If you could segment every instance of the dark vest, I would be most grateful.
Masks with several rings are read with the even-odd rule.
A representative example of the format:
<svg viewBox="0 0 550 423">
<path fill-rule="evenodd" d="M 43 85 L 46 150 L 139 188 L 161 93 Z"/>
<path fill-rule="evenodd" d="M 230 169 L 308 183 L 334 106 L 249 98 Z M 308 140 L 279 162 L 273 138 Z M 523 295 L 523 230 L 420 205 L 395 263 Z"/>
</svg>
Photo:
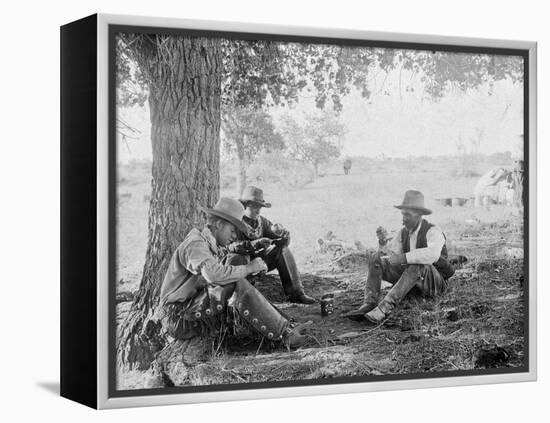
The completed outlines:
<svg viewBox="0 0 550 423">
<path fill-rule="evenodd" d="M 448 254 L 446 245 L 443 245 L 439 259 L 433 264 L 444 279 L 450 278 L 454 273 L 454 269 L 448 260 Z M 423 219 L 422 219 L 420 228 L 417 237 L 416 248 L 427 248 L 427 233 L 430 228 L 435 226 Z M 409 231 L 404 227 L 401 232 L 401 240 L 404 254 L 410 252 L 410 244 Z M 446 240 L 445 234 L 444 236 Z"/>
</svg>

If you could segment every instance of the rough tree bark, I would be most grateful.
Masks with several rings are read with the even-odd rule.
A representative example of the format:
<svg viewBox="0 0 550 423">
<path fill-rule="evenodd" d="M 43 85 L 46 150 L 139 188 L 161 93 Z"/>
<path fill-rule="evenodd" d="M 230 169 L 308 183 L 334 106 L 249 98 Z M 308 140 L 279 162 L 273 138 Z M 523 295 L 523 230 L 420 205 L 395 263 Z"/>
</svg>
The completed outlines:
<svg viewBox="0 0 550 423">
<path fill-rule="evenodd" d="M 236 143 L 237 159 L 237 188 L 239 197 L 243 191 L 247 183 L 247 171 L 246 166 L 247 166 L 244 148 L 245 139 L 238 139 L 234 142 Z"/>
<path fill-rule="evenodd" d="M 201 205 L 213 206 L 219 195 L 219 149 L 221 73 L 220 40 L 193 37 L 139 36 L 137 40 L 129 45 L 130 52 L 148 79 L 151 126 L 151 139 L 153 150 L 152 179 L 152 191 L 148 222 L 148 247 L 140 287 L 127 317 L 122 326 L 117 348 L 119 365 L 146 370 L 165 344 L 159 335 L 160 325 L 152 318 L 158 302 L 160 287 L 172 253 L 192 227 L 203 224 L 199 209 Z"/>
</svg>

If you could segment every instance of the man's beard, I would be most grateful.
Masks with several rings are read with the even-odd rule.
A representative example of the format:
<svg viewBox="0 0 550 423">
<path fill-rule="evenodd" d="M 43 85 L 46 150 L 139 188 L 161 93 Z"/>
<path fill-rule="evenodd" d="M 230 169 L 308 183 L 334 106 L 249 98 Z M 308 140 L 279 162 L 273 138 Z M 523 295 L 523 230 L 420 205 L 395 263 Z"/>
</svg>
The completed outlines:
<svg viewBox="0 0 550 423">
<path fill-rule="evenodd" d="M 416 228 L 417 228 L 420 222 L 420 220 L 416 221 L 418 222 L 411 223 L 413 222 L 405 223 L 404 224 L 404 225 L 408 231 L 412 231 Z"/>
</svg>

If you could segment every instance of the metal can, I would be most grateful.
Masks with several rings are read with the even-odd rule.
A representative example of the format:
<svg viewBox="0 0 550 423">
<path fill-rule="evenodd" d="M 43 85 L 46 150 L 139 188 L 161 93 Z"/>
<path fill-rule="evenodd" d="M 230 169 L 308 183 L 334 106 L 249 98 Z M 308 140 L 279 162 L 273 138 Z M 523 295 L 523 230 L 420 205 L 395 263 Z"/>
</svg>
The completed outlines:
<svg viewBox="0 0 550 423">
<path fill-rule="evenodd" d="M 321 299 L 321 315 L 324 316 L 329 316 L 333 314 L 334 310 L 334 298 L 332 294 L 326 294 L 328 295 L 324 295 Z"/>
</svg>

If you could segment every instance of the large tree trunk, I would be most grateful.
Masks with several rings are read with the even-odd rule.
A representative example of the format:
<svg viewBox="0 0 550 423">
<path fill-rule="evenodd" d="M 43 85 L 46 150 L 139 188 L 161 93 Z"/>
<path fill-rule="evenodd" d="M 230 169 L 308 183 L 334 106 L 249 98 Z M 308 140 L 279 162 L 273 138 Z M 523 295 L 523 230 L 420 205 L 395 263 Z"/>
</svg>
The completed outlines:
<svg viewBox="0 0 550 423">
<path fill-rule="evenodd" d="M 240 139 L 242 140 L 236 139 L 237 163 L 237 191 L 238 189 L 237 195 L 240 196 L 244 189 L 247 183 L 247 177 L 246 160 L 244 150 L 244 146 L 245 140 Z"/>
<path fill-rule="evenodd" d="M 136 60 L 149 81 L 149 99 L 151 122 L 151 138 L 153 150 L 152 181 L 152 191 L 148 222 L 149 237 L 145 263 L 140 287 L 127 317 L 122 326 L 117 347 L 118 364 L 140 369 L 148 368 L 155 356 L 165 345 L 159 334 L 160 325 L 152 319 L 159 297 L 159 292 L 171 255 L 193 226 L 203 224 L 199 206 L 211 206 L 217 201 L 219 194 L 219 151 L 221 60 L 219 40 L 187 37 L 158 37 L 145 39 L 130 45 Z"/>
</svg>

